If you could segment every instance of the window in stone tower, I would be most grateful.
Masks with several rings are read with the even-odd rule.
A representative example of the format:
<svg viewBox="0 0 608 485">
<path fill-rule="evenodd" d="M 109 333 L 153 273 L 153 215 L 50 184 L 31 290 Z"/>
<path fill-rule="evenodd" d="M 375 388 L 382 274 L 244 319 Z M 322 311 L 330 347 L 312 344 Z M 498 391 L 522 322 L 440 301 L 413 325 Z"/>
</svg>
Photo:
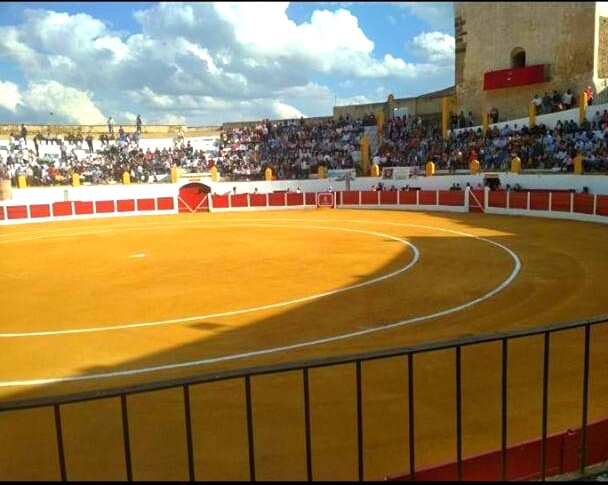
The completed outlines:
<svg viewBox="0 0 608 485">
<path fill-rule="evenodd" d="M 525 50 L 521 47 L 517 47 L 512 50 L 511 55 L 511 68 L 525 67 L 526 63 L 526 55 Z"/>
</svg>

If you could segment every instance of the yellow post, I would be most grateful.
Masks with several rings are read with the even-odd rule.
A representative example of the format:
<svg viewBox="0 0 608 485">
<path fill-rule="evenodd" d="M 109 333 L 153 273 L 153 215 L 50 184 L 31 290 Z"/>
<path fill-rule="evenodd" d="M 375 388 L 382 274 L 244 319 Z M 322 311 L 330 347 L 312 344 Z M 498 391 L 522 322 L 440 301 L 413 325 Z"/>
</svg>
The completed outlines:
<svg viewBox="0 0 608 485">
<path fill-rule="evenodd" d="M 587 106 L 587 95 L 584 91 L 580 96 L 579 107 L 579 125 L 583 125 L 582 124 L 585 120 L 585 114 Z"/>
<path fill-rule="evenodd" d="M 380 175 L 380 170 L 379 165 L 374 163 L 371 168 L 371 176 L 374 177 L 379 177 Z"/>
<path fill-rule="evenodd" d="M 384 111 L 380 110 L 376 113 L 376 121 L 377 121 L 376 125 L 377 129 L 377 133 L 380 134 L 382 132 L 385 121 Z"/>
<path fill-rule="evenodd" d="M 521 171 L 521 160 L 516 154 L 515 156 L 511 162 L 511 172 L 519 174 Z"/>
<path fill-rule="evenodd" d="M 536 106 L 531 102 L 530 101 L 528 106 L 529 116 L 529 127 L 531 127 L 535 125 L 536 115 Z"/>
<path fill-rule="evenodd" d="M 128 171 L 126 170 L 125 170 L 122 175 L 123 184 L 126 185 L 130 185 L 130 175 Z"/>
<path fill-rule="evenodd" d="M 573 160 L 574 168 L 574 174 L 582 175 L 583 173 L 583 158 L 581 153 L 578 153 Z"/>
<path fill-rule="evenodd" d="M 72 186 L 75 187 L 79 187 L 80 185 L 80 175 L 77 173 L 73 173 L 72 176 Z"/>
<path fill-rule="evenodd" d="M 322 165 L 318 165 L 318 169 L 317 171 L 318 177 L 319 179 L 323 179 L 326 178 L 326 167 Z"/>
<path fill-rule="evenodd" d="M 449 99 L 446 95 L 442 99 L 442 135 L 444 140 L 447 139 L 447 135 L 449 120 L 449 108 L 450 106 Z"/>
<path fill-rule="evenodd" d="M 268 166 L 265 170 L 265 180 L 268 181 L 272 181 L 272 169 L 269 167 Z M 217 169 L 216 172 L 217 174 Z"/>
<path fill-rule="evenodd" d="M 216 165 L 212 166 L 210 170 L 212 183 L 213 182 L 217 182 L 218 180 L 218 171 Z"/>
<path fill-rule="evenodd" d="M 19 175 L 18 178 L 18 188 L 26 188 L 27 186 L 26 178 L 25 175 Z"/>
<path fill-rule="evenodd" d="M 483 112 L 482 115 L 482 127 L 484 135 L 488 133 L 487 132 L 489 128 L 489 113 L 485 112 Z"/>
<path fill-rule="evenodd" d="M 360 141 L 361 159 L 361 164 L 362 176 L 368 176 L 369 172 L 369 140 L 367 136 L 363 136 Z"/>
<path fill-rule="evenodd" d="M 171 179 L 172 183 L 177 183 L 178 179 L 178 170 L 177 165 L 173 164 L 171 168 Z"/>
<path fill-rule="evenodd" d="M 475 159 L 470 162 L 469 169 L 471 174 L 479 174 L 480 172 L 480 163 L 479 161 Z"/>
<path fill-rule="evenodd" d="M 434 176 L 435 172 L 435 166 L 434 162 L 430 161 L 426 163 L 425 168 L 426 176 Z"/>
</svg>

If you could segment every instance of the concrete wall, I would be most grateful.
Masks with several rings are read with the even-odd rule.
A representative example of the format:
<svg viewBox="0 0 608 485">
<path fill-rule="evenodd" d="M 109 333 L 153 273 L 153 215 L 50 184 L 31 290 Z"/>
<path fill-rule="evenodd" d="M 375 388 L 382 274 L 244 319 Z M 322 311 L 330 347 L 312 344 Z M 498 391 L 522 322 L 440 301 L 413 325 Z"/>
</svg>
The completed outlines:
<svg viewBox="0 0 608 485">
<path fill-rule="evenodd" d="M 568 88 L 580 94 L 585 87 L 593 82 L 596 11 L 594 2 L 557 2 L 553 3 L 533 2 L 454 2 L 456 29 L 456 110 L 470 111 L 480 120 L 482 112 L 488 112 L 493 106 L 499 110 L 500 120 L 527 116 L 528 103 L 537 92 L 542 97 L 545 91 L 551 93 L 554 88 L 561 93 Z M 549 64 L 550 81 L 526 86 L 483 91 L 484 72 L 511 68 L 511 53 L 515 47 L 522 47 L 526 53 L 526 65 Z"/>
</svg>

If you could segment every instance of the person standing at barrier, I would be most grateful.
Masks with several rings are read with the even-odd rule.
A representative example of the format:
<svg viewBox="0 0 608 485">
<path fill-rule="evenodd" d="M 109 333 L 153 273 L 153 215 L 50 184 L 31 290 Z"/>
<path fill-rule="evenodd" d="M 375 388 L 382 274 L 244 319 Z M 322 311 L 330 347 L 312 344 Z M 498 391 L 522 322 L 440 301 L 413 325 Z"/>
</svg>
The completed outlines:
<svg viewBox="0 0 608 485">
<path fill-rule="evenodd" d="M 141 134 L 142 126 L 142 121 L 140 115 L 141 114 L 138 114 L 136 120 L 136 131 Z"/>
<path fill-rule="evenodd" d="M 22 124 L 20 134 L 21 134 L 21 138 L 23 138 L 24 144 L 24 146 L 27 146 L 27 136 L 28 132 L 24 124 Z"/>
</svg>

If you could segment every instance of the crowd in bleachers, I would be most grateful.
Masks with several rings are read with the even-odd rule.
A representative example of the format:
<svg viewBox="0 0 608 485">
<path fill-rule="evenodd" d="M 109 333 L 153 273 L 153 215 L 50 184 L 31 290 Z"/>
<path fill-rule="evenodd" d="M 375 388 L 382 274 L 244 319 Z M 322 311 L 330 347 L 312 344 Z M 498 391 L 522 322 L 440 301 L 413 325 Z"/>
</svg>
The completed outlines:
<svg viewBox="0 0 608 485">
<path fill-rule="evenodd" d="M 141 128 L 128 135 L 121 126 L 116 136 L 111 132 L 100 135 L 101 146 L 94 151 L 92 136 L 79 133 L 52 137 L 38 133 L 28 142 L 25 127 L 17 134 L 11 134 L 8 145 L 0 148 L 0 176 L 12 179 L 15 186 L 19 175 L 25 175 L 29 186 L 70 184 L 73 173 L 78 173 L 85 184 L 121 183 L 126 170 L 134 183 L 170 181 L 171 166 L 178 165 L 185 172 L 208 172 L 214 164 L 223 178 L 234 180 L 259 180 L 264 178 L 266 168 L 270 167 L 276 179 L 305 179 L 315 175 L 320 164 L 328 169 L 349 169 L 359 165 L 353 157 L 360 151 L 360 141 L 366 126 L 376 126 L 375 115 L 367 115 L 360 119 L 291 120 L 276 122 L 263 120 L 254 125 L 229 128 L 221 132 L 217 156 L 207 156 L 203 150 L 196 150 L 178 133 L 173 148 L 144 150 L 139 147 Z M 540 169 L 566 172 L 572 170 L 574 156 L 582 154 L 585 172 L 608 171 L 608 110 L 603 110 L 580 126 L 573 121 L 558 122 L 554 129 L 541 124 L 530 127 L 505 124 L 502 128 L 491 127 L 485 135 L 480 128 L 452 130 L 445 141 L 438 123 L 423 122 L 420 117 L 406 116 L 389 118 L 383 126 L 381 141 L 371 161 L 380 167 L 407 166 L 423 170 L 427 161 L 433 161 L 437 170 L 466 170 L 473 159 L 479 160 L 482 170 L 506 171 L 515 155 L 521 159 L 523 169 Z M 39 148 L 55 144 L 55 153 L 41 155 Z M 467 125 L 474 123 L 470 112 Z"/>
<path fill-rule="evenodd" d="M 81 184 L 101 184 L 122 183 L 124 171 L 128 172 L 132 183 L 170 182 L 171 167 L 176 163 L 188 171 L 208 171 L 209 163 L 203 150 L 196 150 L 182 136 L 172 147 L 145 151 L 139 147 L 139 131 L 127 135 L 121 126 L 117 138 L 112 134 L 101 134 L 99 138 L 101 145 L 97 150 L 93 149 L 93 135 L 73 134 L 46 136 L 38 132 L 29 143 L 22 133 L 10 135 L 8 145 L 0 147 L 0 175 L 5 179 L 11 179 L 13 186 L 17 186 L 18 177 L 24 174 L 28 186 L 71 185 L 73 173 L 79 174 Z"/>
<path fill-rule="evenodd" d="M 283 121 L 275 123 L 265 120 L 252 127 L 231 128 L 221 133 L 220 155 L 217 161 L 218 169 L 221 175 L 230 177 L 234 180 L 252 180 L 262 178 L 266 168 L 270 167 L 277 179 L 296 179 L 309 178 L 310 174 L 316 173 L 318 166 L 322 165 L 329 169 L 354 168 L 353 152 L 358 151 L 364 128 L 363 120 L 357 120 L 347 117 L 336 121 L 332 120 L 307 123 L 304 119 Z M 366 127 L 375 124 L 375 117 L 368 114 L 365 118 Z"/>
<path fill-rule="evenodd" d="M 451 171 L 469 168 L 470 162 L 475 159 L 479 161 L 482 169 L 499 171 L 507 169 L 516 154 L 522 160 L 522 169 L 552 169 L 558 171 L 571 171 L 573 164 L 573 159 L 578 153 L 582 154 L 585 171 L 601 171 L 608 170 L 608 111 L 604 110 L 601 114 L 597 113 L 592 120 L 586 120 L 580 127 L 575 121 L 559 122 L 553 129 L 541 124 L 531 127 L 512 125 L 507 125 L 502 128 L 490 128 L 485 136 L 480 128 L 463 130 L 458 132 L 451 131 L 447 140 L 443 140 L 439 126 L 432 126 L 405 121 L 400 118 L 388 120 L 384 127 L 384 137 L 374 161 L 381 166 L 414 166 L 423 167 L 427 161 L 434 161 L 436 169 Z"/>
</svg>

